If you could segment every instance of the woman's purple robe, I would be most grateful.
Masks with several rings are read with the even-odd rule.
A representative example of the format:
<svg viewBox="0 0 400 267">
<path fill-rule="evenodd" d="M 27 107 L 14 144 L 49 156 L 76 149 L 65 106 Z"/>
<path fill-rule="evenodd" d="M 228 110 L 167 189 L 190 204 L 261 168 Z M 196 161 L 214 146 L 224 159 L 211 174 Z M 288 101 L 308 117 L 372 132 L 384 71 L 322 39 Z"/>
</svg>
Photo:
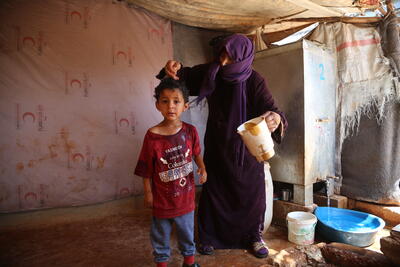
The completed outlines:
<svg viewBox="0 0 400 267">
<path fill-rule="evenodd" d="M 232 104 L 233 93 L 232 86 L 221 79 L 217 73 L 215 90 L 207 97 L 209 112 L 204 142 L 205 147 L 204 160 L 208 176 L 207 182 L 203 185 L 198 210 L 198 224 L 199 244 L 210 245 L 217 249 L 232 248 L 248 248 L 250 243 L 260 240 L 260 231 L 262 231 L 266 206 L 264 168 L 262 163 L 258 163 L 246 148 L 244 152 L 244 158 L 240 159 L 237 144 L 242 144 L 239 134 L 231 132 L 228 128 L 230 109 L 235 108 Z M 254 69 L 246 82 L 245 90 L 246 96 L 246 116 L 247 120 L 261 115 L 268 111 L 273 111 L 281 115 L 283 128 L 287 125 L 285 117 L 277 108 L 263 78 Z M 202 64 L 190 68 L 186 67 L 180 70 L 178 75 L 185 83 L 192 95 L 198 95 L 203 80 L 210 64 Z M 282 127 L 278 128 L 272 135 L 274 140 L 280 144 L 281 139 Z"/>
</svg>

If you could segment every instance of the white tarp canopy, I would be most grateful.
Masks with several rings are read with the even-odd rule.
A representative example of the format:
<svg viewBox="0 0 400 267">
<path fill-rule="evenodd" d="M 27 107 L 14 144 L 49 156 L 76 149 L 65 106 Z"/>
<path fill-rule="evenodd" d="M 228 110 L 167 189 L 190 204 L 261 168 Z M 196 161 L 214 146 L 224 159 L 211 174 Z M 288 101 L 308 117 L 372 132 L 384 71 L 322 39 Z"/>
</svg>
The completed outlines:
<svg viewBox="0 0 400 267">
<path fill-rule="evenodd" d="M 244 1 L 232 0 L 193 1 L 183 0 L 159 0 L 155 1 L 141 0 L 126 0 L 127 2 L 151 11 L 161 16 L 186 25 L 216 30 L 247 33 L 251 32 L 257 28 L 263 26 L 265 32 L 274 32 L 297 27 L 313 22 L 318 21 L 318 18 L 332 18 L 363 13 L 366 10 L 376 10 L 379 6 L 379 0 L 338 0 L 334 1 L 326 0 L 248 0 Z"/>
</svg>

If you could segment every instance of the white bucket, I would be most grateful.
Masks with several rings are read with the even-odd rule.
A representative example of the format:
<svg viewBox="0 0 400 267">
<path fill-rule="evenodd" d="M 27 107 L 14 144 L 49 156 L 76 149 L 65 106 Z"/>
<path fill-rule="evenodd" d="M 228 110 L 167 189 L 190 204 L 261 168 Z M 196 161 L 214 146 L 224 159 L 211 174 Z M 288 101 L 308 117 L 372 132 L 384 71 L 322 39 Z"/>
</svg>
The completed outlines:
<svg viewBox="0 0 400 267">
<path fill-rule="evenodd" d="M 238 135 L 239 133 L 243 141 L 251 154 L 257 158 L 258 162 L 265 161 L 273 157 L 275 153 L 273 148 L 274 144 L 272 139 L 271 134 L 265 121 L 264 117 L 257 117 L 244 123 L 237 128 Z"/>
<path fill-rule="evenodd" d="M 293 243 L 300 245 L 309 245 L 314 243 L 314 238 L 315 228 L 317 221 L 317 219 L 315 215 L 309 212 L 295 211 L 297 212 L 292 212 L 288 213 L 286 218 L 288 227 L 288 240 Z"/>
</svg>

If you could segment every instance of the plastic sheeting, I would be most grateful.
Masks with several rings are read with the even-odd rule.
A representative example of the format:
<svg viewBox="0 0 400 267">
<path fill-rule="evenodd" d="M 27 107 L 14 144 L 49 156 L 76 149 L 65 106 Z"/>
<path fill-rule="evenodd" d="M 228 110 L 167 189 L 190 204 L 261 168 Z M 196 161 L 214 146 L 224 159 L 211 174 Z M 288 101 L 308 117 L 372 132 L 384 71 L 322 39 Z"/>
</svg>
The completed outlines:
<svg viewBox="0 0 400 267">
<path fill-rule="evenodd" d="M 247 1 L 229 0 L 198 1 L 178 0 L 159 0 L 155 1 L 143 0 L 126 0 L 127 2 L 147 9 L 159 15 L 183 24 L 192 26 L 221 31 L 238 32 L 247 33 L 252 31 L 261 26 L 265 25 L 264 33 L 280 31 L 287 29 L 304 25 L 304 23 L 292 21 L 286 24 L 285 20 L 300 18 L 331 17 L 337 17 L 347 13 L 360 13 L 360 8 L 365 8 L 375 9 L 379 7 L 379 0 L 369 0 L 367 4 L 363 1 L 359 1 L 355 4 L 355 0 L 337 0 L 333 1 L 329 0 L 308 1 L 282 0 L 251 0 Z"/>
<path fill-rule="evenodd" d="M 339 84 L 337 90 L 337 134 L 336 159 L 337 173 L 343 177 L 341 193 L 351 198 L 387 204 L 398 204 L 400 195 L 398 158 L 400 154 L 398 136 L 399 128 L 398 117 L 400 94 L 399 86 L 395 68 L 391 68 L 390 61 L 384 56 L 381 44 L 381 39 L 376 27 L 359 27 L 349 24 L 335 23 L 321 25 L 313 34 L 310 39 L 325 43 L 335 50 L 337 55 L 338 75 Z"/>
<path fill-rule="evenodd" d="M 125 3 L 104 0 L 46 1 L 20 1 L 10 0 L 0 2 L 0 160 L 0 212 L 6 212 L 55 207 L 81 205 L 116 199 L 138 193 L 142 190 L 141 179 L 132 174 L 146 129 L 162 120 L 154 106 L 153 90 L 158 81 L 153 77 L 172 55 L 171 25 L 169 21 L 139 9 L 128 8 Z"/>
<path fill-rule="evenodd" d="M 344 178 L 341 193 L 351 198 L 384 204 L 400 204 L 400 165 L 398 162 L 400 155 L 400 138 L 399 134 L 400 126 L 400 102 L 392 99 L 384 107 L 384 117 L 381 121 L 377 121 L 374 117 L 370 118 L 366 115 L 363 115 L 360 120 L 359 130 L 356 135 L 351 136 L 344 140 L 342 152 L 342 173 Z M 391 14 L 382 21 L 379 26 L 382 47 L 385 55 L 390 61 L 393 70 L 396 77 L 395 80 L 397 82 L 399 78 L 400 54 L 400 44 L 398 24 L 398 19 L 395 15 Z"/>
<path fill-rule="evenodd" d="M 344 140 L 342 152 L 341 156 L 342 160 L 342 172 L 343 178 L 341 190 L 341 194 L 351 198 L 375 203 L 400 205 L 400 166 L 399 162 L 400 154 L 400 102 L 391 101 L 385 105 L 385 119 L 378 125 L 376 118 L 369 118 L 365 115 L 361 117 L 359 129 L 357 135 L 350 136 Z"/>
<path fill-rule="evenodd" d="M 377 30 L 373 27 L 363 27 L 337 22 L 339 23 L 321 24 L 308 39 L 326 44 L 336 52 L 338 71 L 337 106 L 337 171 L 339 175 L 341 171 L 340 161 L 340 156 L 343 140 L 348 136 L 357 132 L 358 127 L 361 115 L 366 114 L 372 116 L 376 116 L 379 120 L 383 118 L 384 106 L 390 99 L 399 98 L 400 93 L 397 89 L 397 83 L 394 78 L 393 73 L 389 61 L 383 54 L 382 48 L 380 44 L 380 36 Z"/>
</svg>

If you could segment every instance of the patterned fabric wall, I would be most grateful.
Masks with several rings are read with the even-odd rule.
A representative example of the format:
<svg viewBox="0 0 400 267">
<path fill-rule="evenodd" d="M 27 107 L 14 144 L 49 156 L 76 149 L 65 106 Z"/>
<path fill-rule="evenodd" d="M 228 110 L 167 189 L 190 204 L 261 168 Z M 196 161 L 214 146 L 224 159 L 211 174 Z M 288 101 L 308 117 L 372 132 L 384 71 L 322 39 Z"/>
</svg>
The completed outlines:
<svg viewBox="0 0 400 267">
<path fill-rule="evenodd" d="M 161 121 L 161 117 L 154 107 L 153 90 L 158 81 L 153 77 L 172 55 L 171 22 L 141 9 L 130 8 L 124 3 L 108 0 L 38 0 L 34 1 L 18 0 L 5 0 L 0 3 L 0 212 L 8 212 L 55 207 L 81 205 L 116 199 L 140 193 L 142 189 L 142 180 L 132 174 L 146 129 Z"/>
</svg>

